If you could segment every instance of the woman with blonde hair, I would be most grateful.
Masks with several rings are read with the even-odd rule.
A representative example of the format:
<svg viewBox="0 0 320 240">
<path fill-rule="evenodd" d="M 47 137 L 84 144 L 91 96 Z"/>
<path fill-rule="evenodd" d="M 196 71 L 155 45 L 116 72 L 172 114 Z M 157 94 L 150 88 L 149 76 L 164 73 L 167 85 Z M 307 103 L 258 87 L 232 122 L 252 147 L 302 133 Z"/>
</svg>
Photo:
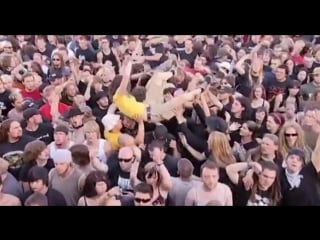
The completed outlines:
<svg viewBox="0 0 320 240">
<path fill-rule="evenodd" d="M 251 54 L 251 55 L 248 54 L 243 56 L 240 60 L 236 63 L 235 68 L 239 75 L 236 80 L 236 90 L 244 96 L 249 96 L 252 86 L 262 84 L 263 78 L 263 61 L 256 56 L 255 57 L 257 49 L 252 49 Z M 251 59 L 251 65 L 247 65 L 246 60 L 248 60 Z M 257 45 L 258 48 L 261 45 Z"/>
<path fill-rule="evenodd" d="M 1 79 L 5 89 L 11 92 L 15 90 L 17 90 L 19 89 L 15 89 L 13 86 L 13 79 L 11 75 L 9 75 L 5 74 L 1 76 Z"/>
<path fill-rule="evenodd" d="M 98 124 L 94 121 L 89 121 L 84 124 L 85 141 L 84 144 L 85 145 L 89 148 L 90 153 L 92 156 L 96 156 L 100 161 L 106 164 L 107 162 L 107 157 L 110 156 L 112 149 L 110 143 L 106 140 L 101 138 L 100 129 Z"/>
<path fill-rule="evenodd" d="M 216 131 L 210 133 L 208 140 L 208 148 L 210 152 L 210 157 L 216 162 L 219 167 L 220 168 L 224 168 L 228 165 L 235 162 L 235 157 L 233 156 L 233 152 L 228 140 L 227 136 L 223 133 Z"/>
<path fill-rule="evenodd" d="M 305 144 L 304 139 L 304 134 L 303 130 L 299 124 L 291 121 L 284 124 L 280 132 L 279 137 L 279 151 L 285 160 L 288 154 L 288 153 L 292 148 L 296 148 L 303 149 L 305 154 L 305 160 L 307 164 L 311 159 L 311 149 Z"/>
</svg>

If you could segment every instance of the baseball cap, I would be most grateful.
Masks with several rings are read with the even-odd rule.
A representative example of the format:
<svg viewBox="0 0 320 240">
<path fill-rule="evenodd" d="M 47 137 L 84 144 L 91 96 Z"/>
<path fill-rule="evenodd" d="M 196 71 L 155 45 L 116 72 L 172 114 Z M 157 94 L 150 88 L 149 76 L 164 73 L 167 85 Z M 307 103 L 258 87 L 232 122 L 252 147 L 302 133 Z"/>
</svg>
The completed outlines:
<svg viewBox="0 0 320 240">
<path fill-rule="evenodd" d="M 54 130 L 55 133 L 62 132 L 66 134 L 67 136 L 69 134 L 69 130 L 67 126 L 63 125 L 58 125 Z"/>
<path fill-rule="evenodd" d="M 36 115 L 40 114 L 39 110 L 33 107 L 31 108 L 29 108 L 23 111 L 23 118 L 26 120 L 28 120 L 32 117 Z"/>
<path fill-rule="evenodd" d="M 163 125 L 157 125 L 154 131 L 155 138 L 159 140 L 163 140 L 167 139 L 168 133 L 168 132 L 167 128 Z"/>
<path fill-rule="evenodd" d="M 115 127 L 117 123 L 120 119 L 120 115 L 116 114 L 109 114 L 105 115 L 102 119 L 102 123 L 104 126 L 106 131 L 110 131 L 111 130 Z"/>
<path fill-rule="evenodd" d="M 23 110 L 25 110 L 29 108 L 35 108 L 36 104 L 34 103 L 33 99 L 29 98 L 25 98 L 23 102 L 22 109 Z"/>
<path fill-rule="evenodd" d="M 209 117 L 207 117 L 206 122 L 209 132 L 217 131 L 219 132 L 226 133 L 228 129 L 228 125 L 226 121 L 219 117 L 211 116 Z"/>
<path fill-rule="evenodd" d="M 77 107 L 74 108 L 72 108 L 69 110 L 67 115 L 66 118 L 69 119 L 76 116 L 85 114 Z"/>
<path fill-rule="evenodd" d="M 293 148 L 289 150 L 287 157 L 291 157 L 289 156 L 294 155 L 301 157 L 300 158 L 303 162 L 304 164 L 305 162 L 305 154 L 303 150 L 299 148 Z"/>
<path fill-rule="evenodd" d="M 219 64 L 220 69 L 221 68 L 223 68 L 226 69 L 229 73 L 231 70 L 231 64 L 228 62 L 225 61 Z"/>
</svg>

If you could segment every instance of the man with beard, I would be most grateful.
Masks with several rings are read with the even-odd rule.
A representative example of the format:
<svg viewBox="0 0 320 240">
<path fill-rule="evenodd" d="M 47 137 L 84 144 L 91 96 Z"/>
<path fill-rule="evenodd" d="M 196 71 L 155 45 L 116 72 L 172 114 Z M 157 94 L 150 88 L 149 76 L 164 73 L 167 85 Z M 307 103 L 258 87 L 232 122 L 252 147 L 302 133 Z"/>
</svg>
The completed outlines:
<svg viewBox="0 0 320 240">
<path fill-rule="evenodd" d="M 84 121 L 84 114 L 80 109 L 76 107 L 69 110 L 69 111 L 66 118 L 68 119 L 71 129 L 70 137 L 71 141 L 75 142 L 75 144 L 80 144 L 84 142 L 85 141 L 85 137 L 83 129 Z"/>
<path fill-rule="evenodd" d="M 46 145 L 49 145 L 53 140 L 53 128 L 51 124 L 52 123 L 46 122 L 48 123 L 43 123 L 43 120 L 41 115 L 38 109 L 34 108 L 28 108 L 30 109 L 26 109 L 23 113 L 24 120 L 25 120 L 27 125 L 25 129 L 24 130 L 24 134 L 35 138 L 35 139 L 43 141 Z"/>
<path fill-rule="evenodd" d="M 97 104 L 97 106 L 93 108 L 92 112 L 94 116 L 101 120 L 108 112 L 109 104 L 108 95 L 104 92 L 99 92 L 95 97 L 95 101 Z"/>
<path fill-rule="evenodd" d="M 35 140 L 34 138 L 22 134 L 22 129 L 20 123 L 11 119 L 8 119 L 3 122 L 0 127 L 0 157 L 2 157 L 9 162 L 9 172 L 18 179 L 21 166 L 23 162 L 22 155 L 25 147 L 28 142 Z"/>
<path fill-rule="evenodd" d="M 73 143 L 75 142 L 70 141 L 69 134 L 69 128 L 64 125 L 58 125 L 54 130 L 54 141 L 48 146 L 50 154 L 50 157 L 52 157 L 57 150 L 62 149 L 68 149 L 75 144 Z"/>
</svg>

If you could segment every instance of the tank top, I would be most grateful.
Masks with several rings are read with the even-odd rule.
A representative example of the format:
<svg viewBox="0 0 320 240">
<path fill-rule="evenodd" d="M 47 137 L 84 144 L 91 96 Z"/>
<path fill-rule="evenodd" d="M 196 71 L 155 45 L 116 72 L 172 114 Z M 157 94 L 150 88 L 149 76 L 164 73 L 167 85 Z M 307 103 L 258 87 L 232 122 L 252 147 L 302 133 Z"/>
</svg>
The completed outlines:
<svg viewBox="0 0 320 240">
<path fill-rule="evenodd" d="M 118 62 L 112 50 L 111 49 L 109 54 L 105 54 L 102 50 L 101 52 L 103 56 L 102 61 L 103 65 L 106 61 L 110 61 L 115 68 L 115 72 L 118 73 L 119 73 L 119 67 Z"/>
<path fill-rule="evenodd" d="M 54 169 L 51 176 L 50 186 L 54 189 L 60 192 L 64 197 L 66 201 L 68 206 L 77 206 L 77 204 L 81 194 L 79 188 L 79 180 L 82 175 L 82 173 L 77 169 L 73 169 L 72 173 L 68 176 L 63 178 L 58 175 L 55 169 Z"/>
<path fill-rule="evenodd" d="M 107 162 L 107 158 L 105 152 L 105 148 L 106 140 L 104 139 L 99 139 L 99 142 L 97 154 L 96 156 L 100 161 L 101 162 L 106 164 Z M 87 141 L 85 141 L 84 144 L 88 146 L 87 143 Z"/>
<path fill-rule="evenodd" d="M 52 158 L 52 157 L 57 149 L 55 142 L 51 142 L 53 143 L 50 143 L 49 148 L 50 157 Z M 68 149 L 75 144 L 73 143 L 75 142 L 70 141 L 68 147 L 65 149 Z"/>
<path fill-rule="evenodd" d="M 160 190 L 158 187 L 158 192 L 159 194 L 157 199 L 153 201 L 152 205 L 155 206 L 160 206 L 158 205 L 162 206 L 165 206 L 166 200 L 162 195 L 161 196 Z"/>
</svg>

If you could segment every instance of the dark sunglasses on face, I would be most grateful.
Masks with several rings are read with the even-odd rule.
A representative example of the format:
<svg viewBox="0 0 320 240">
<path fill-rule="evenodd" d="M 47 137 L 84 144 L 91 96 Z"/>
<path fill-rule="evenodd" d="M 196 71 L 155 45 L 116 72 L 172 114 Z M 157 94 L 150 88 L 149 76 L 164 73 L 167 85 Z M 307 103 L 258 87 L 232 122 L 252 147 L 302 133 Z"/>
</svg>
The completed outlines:
<svg viewBox="0 0 320 240">
<path fill-rule="evenodd" d="M 295 137 L 299 135 L 296 133 L 291 134 L 289 133 L 285 133 L 286 138 L 287 137 L 291 137 L 289 136 Z"/>
<path fill-rule="evenodd" d="M 134 200 L 138 203 L 142 203 L 140 202 L 144 203 L 148 203 L 151 199 L 150 198 L 148 199 L 135 198 Z"/>
<path fill-rule="evenodd" d="M 119 158 L 119 162 L 123 162 L 127 163 L 133 160 L 130 158 L 131 159 L 127 159 Z"/>
<path fill-rule="evenodd" d="M 52 61 L 60 61 L 60 59 L 58 58 L 53 58 Z"/>
</svg>

